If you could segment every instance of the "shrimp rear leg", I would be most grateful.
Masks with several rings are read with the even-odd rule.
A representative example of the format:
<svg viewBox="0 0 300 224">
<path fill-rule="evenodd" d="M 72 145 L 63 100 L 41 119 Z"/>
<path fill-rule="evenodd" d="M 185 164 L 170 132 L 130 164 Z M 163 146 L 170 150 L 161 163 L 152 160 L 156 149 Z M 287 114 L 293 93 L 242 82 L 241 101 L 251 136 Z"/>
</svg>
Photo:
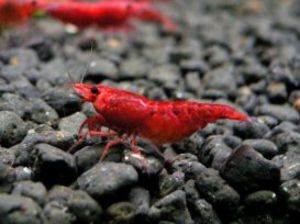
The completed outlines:
<svg viewBox="0 0 300 224">
<path fill-rule="evenodd" d="M 134 153 L 138 155 L 141 159 L 142 165 L 146 173 L 148 173 L 149 170 L 148 169 L 149 165 L 146 159 L 142 154 L 138 147 L 137 146 L 136 135 L 132 135 L 131 138 L 131 142 L 130 140 L 131 146 L 131 148 Z"/>
</svg>

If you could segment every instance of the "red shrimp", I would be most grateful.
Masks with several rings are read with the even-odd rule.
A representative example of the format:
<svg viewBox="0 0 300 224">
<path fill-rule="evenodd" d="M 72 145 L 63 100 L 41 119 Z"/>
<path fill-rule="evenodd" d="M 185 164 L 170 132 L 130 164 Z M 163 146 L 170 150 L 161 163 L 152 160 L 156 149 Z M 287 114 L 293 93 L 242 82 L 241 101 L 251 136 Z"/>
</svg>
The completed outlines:
<svg viewBox="0 0 300 224">
<path fill-rule="evenodd" d="M 6 0 L 0 0 L 0 27 L 4 28 L 20 24 L 25 22 L 29 20 L 35 12 L 39 10 L 41 5 L 43 5 L 47 3 L 53 2 L 54 0 Z M 62 1 L 67 1 L 65 0 L 59 0 Z"/>
<path fill-rule="evenodd" d="M 161 23 L 168 29 L 174 30 L 175 24 L 166 16 L 155 10 L 152 5 L 146 2 L 133 2 L 129 0 L 119 0 L 117 1 L 111 1 L 89 2 L 61 2 L 45 4 L 42 7 L 46 14 L 49 15 L 66 23 L 70 23 L 82 28 L 88 27 L 93 25 L 103 29 L 118 28 L 130 27 L 129 22 L 130 18 L 138 18 L 143 20 L 156 22 Z"/>
<path fill-rule="evenodd" d="M 15 25 L 26 21 L 32 16 L 36 9 L 36 6 L 35 1 L 29 0 L 0 0 L 0 27 L 7 27 Z"/>
<path fill-rule="evenodd" d="M 101 161 L 106 156 L 112 146 L 123 142 L 130 138 L 132 151 L 141 155 L 136 143 L 136 137 L 139 136 L 149 141 L 156 146 L 159 146 L 166 143 L 175 143 L 189 136 L 198 130 L 206 126 L 207 124 L 215 122 L 219 119 L 229 119 L 241 121 L 250 121 L 249 117 L 235 110 L 229 106 L 225 105 L 209 103 L 202 103 L 186 101 L 154 101 L 138 94 L 101 85 L 89 85 L 80 83 L 72 84 L 75 91 L 80 97 L 82 102 L 91 102 L 97 112 L 97 114 L 83 122 L 79 130 L 79 134 L 84 139 L 87 135 L 108 137 L 113 136 L 117 136 L 117 138 L 107 143 L 101 156 Z M 101 127 L 106 127 L 113 131 L 107 132 L 101 131 Z M 88 127 L 88 131 L 82 135 L 82 131 L 84 127 Z"/>
</svg>

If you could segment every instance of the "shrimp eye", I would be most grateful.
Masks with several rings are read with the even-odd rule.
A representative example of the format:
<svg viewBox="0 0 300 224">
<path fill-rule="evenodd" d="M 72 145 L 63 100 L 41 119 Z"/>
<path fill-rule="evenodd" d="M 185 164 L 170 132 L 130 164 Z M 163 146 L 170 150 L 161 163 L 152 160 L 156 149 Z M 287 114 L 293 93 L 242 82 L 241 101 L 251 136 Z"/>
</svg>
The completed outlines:
<svg viewBox="0 0 300 224">
<path fill-rule="evenodd" d="M 92 87 L 91 89 L 91 93 L 96 94 L 100 93 L 99 92 L 98 88 L 96 87 Z"/>
</svg>

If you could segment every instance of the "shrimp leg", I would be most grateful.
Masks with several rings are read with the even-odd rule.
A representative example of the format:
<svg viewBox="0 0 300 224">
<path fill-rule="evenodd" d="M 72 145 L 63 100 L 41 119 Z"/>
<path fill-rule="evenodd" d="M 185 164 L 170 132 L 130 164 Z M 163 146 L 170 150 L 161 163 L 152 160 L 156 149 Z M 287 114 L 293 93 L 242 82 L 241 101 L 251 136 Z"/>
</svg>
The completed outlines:
<svg viewBox="0 0 300 224">
<path fill-rule="evenodd" d="M 112 146 L 122 143 L 128 139 L 128 135 L 127 134 L 123 134 L 121 137 L 116 139 L 112 140 L 105 145 L 107 146 L 105 146 L 100 158 L 100 161 L 103 161 L 104 157 L 105 158 L 109 151 Z"/>
<path fill-rule="evenodd" d="M 144 168 L 146 173 L 148 173 L 148 169 L 149 165 L 146 159 L 141 153 L 141 152 L 137 146 L 136 135 L 132 135 L 131 138 L 131 148 L 134 153 L 138 155 L 138 157 L 142 158 L 141 159 L 142 165 Z"/>
</svg>

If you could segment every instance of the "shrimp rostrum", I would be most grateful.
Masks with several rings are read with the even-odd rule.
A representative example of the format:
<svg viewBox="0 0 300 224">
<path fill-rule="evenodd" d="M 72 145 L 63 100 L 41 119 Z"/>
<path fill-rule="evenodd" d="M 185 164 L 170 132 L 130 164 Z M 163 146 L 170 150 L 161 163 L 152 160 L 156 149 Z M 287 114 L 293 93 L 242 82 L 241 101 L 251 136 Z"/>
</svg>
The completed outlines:
<svg viewBox="0 0 300 224">
<path fill-rule="evenodd" d="M 130 139 L 131 149 L 136 153 L 141 154 L 137 147 L 136 137 L 138 136 L 149 141 L 156 146 L 159 146 L 166 143 L 175 143 L 189 136 L 198 130 L 205 127 L 207 124 L 215 122 L 220 119 L 228 119 L 240 121 L 248 121 L 250 118 L 246 115 L 239 112 L 229 106 L 220 104 L 192 102 L 188 101 L 154 101 L 140 95 L 127 91 L 101 85 L 90 85 L 81 83 L 77 83 L 72 85 L 75 91 L 80 97 L 82 102 L 91 102 L 97 112 L 97 114 L 83 122 L 79 130 L 79 135 L 86 139 L 87 135 L 94 136 L 117 137 L 107 143 L 101 156 L 101 160 L 106 156 L 112 146 L 123 142 Z M 106 127 L 112 131 L 107 132 L 101 131 L 101 127 Z M 89 129 L 84 135 L 82 131 L 85 126 Z"/>
</svg>

